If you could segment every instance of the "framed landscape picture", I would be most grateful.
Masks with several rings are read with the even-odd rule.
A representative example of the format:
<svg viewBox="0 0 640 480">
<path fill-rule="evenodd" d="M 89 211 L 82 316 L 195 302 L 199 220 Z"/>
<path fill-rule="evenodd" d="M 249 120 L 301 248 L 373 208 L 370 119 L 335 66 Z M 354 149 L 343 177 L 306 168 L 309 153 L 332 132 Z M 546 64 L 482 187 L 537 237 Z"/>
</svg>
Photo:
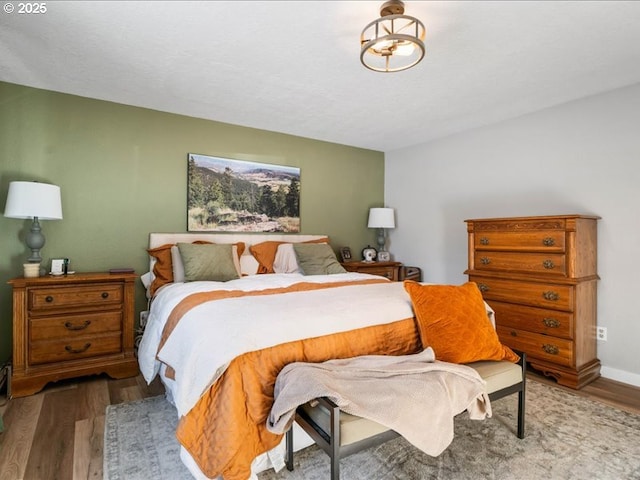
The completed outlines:
<svg viewBox="0 0 640 480">
<path fill-rule="evenodd" d="M 188 231 L 275 232 L 300 232 L 300 168 L 283 166 L 188 153 L 187 224 Z"/>
</svg>

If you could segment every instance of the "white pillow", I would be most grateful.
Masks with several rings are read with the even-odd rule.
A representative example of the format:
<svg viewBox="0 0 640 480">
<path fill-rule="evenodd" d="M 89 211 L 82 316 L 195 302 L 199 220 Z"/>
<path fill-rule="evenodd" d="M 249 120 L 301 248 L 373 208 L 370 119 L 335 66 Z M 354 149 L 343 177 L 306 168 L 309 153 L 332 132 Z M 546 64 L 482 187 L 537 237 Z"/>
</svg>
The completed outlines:
<svg viewBox="0 0 640 480">
<path fill-rule="evenodd" d="M 256 275 L 259 267 L 259 264 L 255 257 L 249 253 L 247 253 L 248 249 L 247 247 L 244 254 L 240 257 L 240 266 L 243 277 L 245 275 Z"/>
<path fill-rule="evenodd" d="M 177 245 L 173 245 L 171 249 L 172 264 L 173 280 L 176 283 L 185 281 L 185 274 L 184 265 Z M 237 253 L 237 246 L 233 244 L 232 249 L 233 260 L 235 268 L 239 276 L 241 276 L 240 264 Z"/>
<path fill-rule="evenodd" d="M 299 267 L 293 246 L 291 243 L 286 243 L 278 246 L 273 265 L 273 269 L 275 273 L 301 273 L 301 269 Z"/>
</svg>

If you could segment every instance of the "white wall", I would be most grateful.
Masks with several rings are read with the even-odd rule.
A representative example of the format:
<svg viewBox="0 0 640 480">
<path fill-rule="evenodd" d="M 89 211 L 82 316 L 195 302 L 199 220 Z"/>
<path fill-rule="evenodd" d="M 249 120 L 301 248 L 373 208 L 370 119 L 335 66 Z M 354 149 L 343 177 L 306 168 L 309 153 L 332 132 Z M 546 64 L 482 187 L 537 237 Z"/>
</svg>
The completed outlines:
<svg viewBox="0 0 640 480">
<path fill-rule="evenodd" d="M 598 226 L 598 325 L 608 327 L 608 342 L 598 342 L 598 355 L 603 365 L 602 376 L 640 386 L 640 165 L 640 83 L 632 86 L 562 105 L 498 124 L 459 134 L 428 143 L 387 153 L 385 157 L 385 205 L 396 208 L 397 228 L 390 232 L 388 247 L 397 260 L 423 268 L 424 281 L 459 284 L 468 279 L 463 273 L 467 265 L 467 239 L 465 219 L 478 218 L 582 213 L 602 216 Z"/>
</svg>

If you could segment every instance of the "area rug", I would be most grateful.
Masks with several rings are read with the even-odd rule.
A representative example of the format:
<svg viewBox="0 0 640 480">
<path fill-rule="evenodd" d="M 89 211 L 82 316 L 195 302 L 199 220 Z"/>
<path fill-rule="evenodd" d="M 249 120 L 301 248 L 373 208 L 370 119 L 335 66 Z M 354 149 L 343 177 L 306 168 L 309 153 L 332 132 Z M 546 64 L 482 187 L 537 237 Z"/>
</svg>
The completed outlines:
<svg viewBox="0 0 640 480">
<path fill-rule="evenodd" d="M 522 441 L 515 436 L 516 395 L 492 402 L 493 417 L 483 421 L 471 421 L 463 414 L 456 418 L 454 441 L 437 459 L 424 454 L 400 437 L 378 447 L 352 455 L 341 461 L 341 479 L 346 480 L 472 480 L 481 479 L 508 480 L 553 479 L 563 480 L 610 479 L 640 479 L 640 417 L 584 398 L 563 390 L 534 381 L 528 381 L 526 437 Z M 175 411 L 161 396 L 132 403 L 110 406 L 106 416 L 104 480 L 170 479 L 179 480 L 192 478 L 180 461 L 178 444 L 173 434 L 177 420 Z M 328 456 L 313 446 L 295 454 L 295 471 L 264 472 L 259 475 L 259 480 L 328 480 L 330 475 Z"/>
</svg>

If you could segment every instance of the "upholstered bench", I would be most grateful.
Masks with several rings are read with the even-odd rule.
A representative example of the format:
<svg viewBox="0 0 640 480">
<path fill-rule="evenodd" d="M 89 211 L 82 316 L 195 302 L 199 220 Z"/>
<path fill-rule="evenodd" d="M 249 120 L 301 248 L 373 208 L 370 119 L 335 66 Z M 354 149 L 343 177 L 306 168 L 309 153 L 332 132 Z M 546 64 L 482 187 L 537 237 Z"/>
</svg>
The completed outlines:
<svg viewBox="0 0 640 480">
<path fill-rule="evenodd" d="M 331 480 L 339 480 L 339 463 L 340 459 L 364 449 L 383 443 L 397 436 L 396 432 L 374 421 L 342 412 L 336 404 L 327 398 L 320 398 L 299 407 L 296 412 L 296 421 L 331 458 Z M 525 420 L 526 354 L 518 352 L 521 358 L 517 364 L 506 361 L 481 361 L 467 364 L 477 371 L 486 382 L 486 391 L 491 401 L 513 394 L 518 392 L 518 405 L 517 434 L 518 438 L 524 438 Z M 293 470 L 293 427 L 286 432 L 287 466 L 288 470 Z"/>
</svg>

